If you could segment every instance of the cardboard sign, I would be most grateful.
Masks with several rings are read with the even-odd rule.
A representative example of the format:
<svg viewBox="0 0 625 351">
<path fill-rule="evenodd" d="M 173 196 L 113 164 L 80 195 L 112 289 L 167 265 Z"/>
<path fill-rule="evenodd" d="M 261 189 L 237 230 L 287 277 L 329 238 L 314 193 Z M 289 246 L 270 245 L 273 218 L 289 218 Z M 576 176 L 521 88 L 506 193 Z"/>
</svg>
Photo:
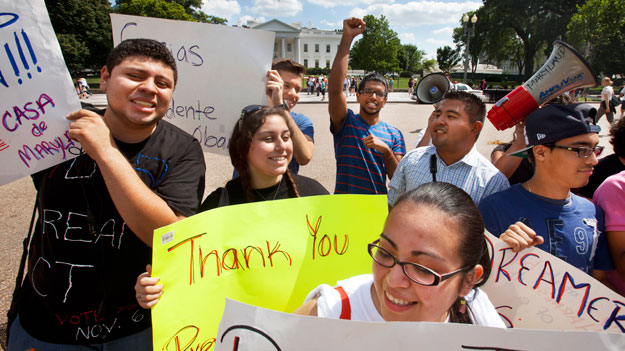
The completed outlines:
<svg viewBox="0 0 625 351">
<path fill-rule="evenodd" d="M 386 196 L 381 195 L 326 195 L 255 203 L 223 207 L 199 214 L 155 231 L 153 253 L 153 275 L 160 278 L 165 292 L 152 310 L 154 350 L 182 350 L 191 347 L 195 350 L 206 350 L 213 346 L 226 297 L 282 311 L 292 311 L 301 305 L 308 292 L 321 283 L 332 282 L 371 271 L 371 260 L 367 251 L 367 244 L 379 237 L 387 214 Z"/>
<path fill-rule="evenodd" d="M 489 281 L 483 288 L 508 325 L 515 328 L 525 328 L 559 330 L 607 331 L 617 333 L 625 333 L 625 298 L 616 293 L 580 270 L 538 248 L 528 248 L 519 253 L 514 253 L 509 246 L 492 235 L 488 234 L 493 266 Z"/>
<path fill-rule="evenodd" d="M 267 104 L 265 92 L 266 72 L 270 69 L 273 51 L 274 32 L 202 23 L 170 20 L 114 14 L 111 14 L 113 38 L 115 46 L 125 39 L 136 38 L 150 38 L 164 43 L 177 61 L 178 80 L 171 104 L 164 118 L 189 133 L 199 140 L 205 151 L 227 155 L 232 128 L 240 116 L 242 108 L 251 104 Z"/>
<path fill-rule="evenodd" d="M 215 350 L 220 351 L 238 351 L 317 350 L 332 351 L 355 350 L 485 350 L 489 351 L 502 350 L 511 351 L 524 350 L 625 350 L 625 335 L 606 333 L 573 331 L 569 332 L 496 328 L 452 323 L 408 322 L 370 323 L 301 316 L 273 311 L 228 300 L 219 329 Z"/>
<path fill-rule="evenodd" d="M 1 117 L 0 130 L 0 185 L 4 184 L 47 168 L 74 157 L 80 153 L 80 146 L 68 137 L 69 122 L 64 117 L 69 113 L 80 109 L 80 104 L 70 76 L 65 64 L 43 0 L 12 1 L 2 0 L 0 18 L 0 113 Z"/>
<path fill-rule="evenodd" d="M 372 261 L 367 252 L 367 244 L 380 236 L 387 213 L 386 197 L 382 196 L 346 195 L 328 195 L 230 206 L 208 211 L 157 230 L 154 239 L 153 275 L 161 278 L 165 293 L 152 311 L 155 350 L 212 349 L 215 345 L 217 327 L 226 297 L 278 311 L 291 312 L 302 304 L 306 295 L 319 284 L 335 285 L 337 281 L 356 275 L 371 272 Z M 488 234 L 493 267 L 489 281 L 483 288 L 509 327 L 534 329 L 605 331 L 623 335 L 622 322 L 625 318 L 621 308 L 623 299 L 583 272 L 539 249 L 530 248 L 515 256 L 504 242 Z"/>
</svg>

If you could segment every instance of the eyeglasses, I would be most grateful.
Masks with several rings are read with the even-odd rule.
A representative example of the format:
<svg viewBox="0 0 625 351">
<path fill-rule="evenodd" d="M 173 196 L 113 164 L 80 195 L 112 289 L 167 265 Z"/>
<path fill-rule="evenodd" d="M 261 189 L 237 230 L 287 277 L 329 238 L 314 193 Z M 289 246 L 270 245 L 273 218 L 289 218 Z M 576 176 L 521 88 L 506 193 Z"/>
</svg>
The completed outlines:
<svg viewBox="0 0 625 351">
<path fill-rule="evenodd" d="M 241 128 L 243 119 L 248 115 L 258 111 L 265 107 L 264 105 L 248 105 L 242 109 L 239 120 L 237 122 L 237 127 L 240 131 Z M 282 105 L 275 106 L 276 108 L 280 108 L 286 111 L 288 111 L 288 106 Z"/>
<path fill-rule="evenodd" d="M 361 94 L 368 96 L 370 96 L 374 94 L 379 98 L 386 97 L 386 91 L 368 88 L 364 88 L 361 92 Z"/>
<path fill-rule="evenodd" d="M 588 158 L 594 153 L 595 156 L 599 156 L 602 152 L 604 148 L 603 146 L 596 146 L 592 148 L 590 147 L 578 147 L 564 146 L 552 144 L 549 145 L 549 146 L 570 151 L 573 151 L 577 153 L 578 158 Z"/>
<path fill-rule="evenodd" d="M 383 248 L 377 245 L 379 243 L 379 239 L 367 245 L 368 249 L 370 255 L 376 263 L 386 268 L 392 268 L 397 264 L 401 266 L 404 273 L 410 280 L 418 284 L 426 286 L 435 286 L 439 284 L 443 281 L 461 272 L 468 271 L 474 267 L 465 267 L 449 273 L 441 275 L 426 267 L 412 262 L 401 262 L 389 252 Z"/>
<path fill-rule="evenodd" d="M 245 107 L 244 107 L 241 112 L 240 119 L 243 119 L 246 115 L 250 114 L 259 110 L 264 106 L 262 105 L 249 105 Z"/>
<path fill-rule="evenodd" d="M 244 107 L 241 112 L 240 119 L 244 118 L 247 115 L 256 112 L 266 106 L 262 105 L 249 105 L 245 107 Z M 274 106 L 277 108 L 281 108 L 285 110 L 288 110 L 288 105 L 286 105 L 286 102 L 281 105 Z"/>
</svg>

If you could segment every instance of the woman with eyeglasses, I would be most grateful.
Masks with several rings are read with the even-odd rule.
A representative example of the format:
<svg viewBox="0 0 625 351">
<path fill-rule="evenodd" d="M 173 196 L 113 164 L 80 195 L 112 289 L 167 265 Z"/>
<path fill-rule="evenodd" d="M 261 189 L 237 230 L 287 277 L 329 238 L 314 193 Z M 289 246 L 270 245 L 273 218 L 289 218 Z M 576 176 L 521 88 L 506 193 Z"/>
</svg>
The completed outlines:
<svg viewBox="0 0 625 351">
<path fill-rule="evenodd" d="M 239 119 L 234 127 L 229 146 L 229 152 L 232 163 L 240 176 L 229 181 L 226 185 L 213 191 L 203 202 L 200 207 L 199 212 L 205 211 L 219 207 L 252 202 L 329 194 L 327 190 L 316 180 L 299 175 L 292 175 L 288 169 L 288 165 L 293 155 L 293 147 L 287 122 L 287 111 L 281 107 L 275 107 L 252 105 L 244 108 Z M 151 271 L 148 266 L 148 272 L 141 274 L 138 278 L 135 286 L 137 302 L 144 308 L 149 308 L 155 304 L 162 293 L 163 285 L 157 285 L 159 279 L 151 276 Z"/>
<path fill-rule="evenodd" d="M 485 293 L 478 288 L 488 280 L 491 266 L 481 216 L 470 196 L 460 189 L 448 183 L 426 183 L 400 196 L 388 216 L 381 236 L 369 245 L 368 249 L 372 259 L 372 273 L 339 281 L 337 286 L 321 285 L 309 294 L 305 303 L 294 313 L 324 317 L 376 322 L 389 321 L 416 321 L 464 323 L 497 327 L 506 327 Z"/>
</svg>

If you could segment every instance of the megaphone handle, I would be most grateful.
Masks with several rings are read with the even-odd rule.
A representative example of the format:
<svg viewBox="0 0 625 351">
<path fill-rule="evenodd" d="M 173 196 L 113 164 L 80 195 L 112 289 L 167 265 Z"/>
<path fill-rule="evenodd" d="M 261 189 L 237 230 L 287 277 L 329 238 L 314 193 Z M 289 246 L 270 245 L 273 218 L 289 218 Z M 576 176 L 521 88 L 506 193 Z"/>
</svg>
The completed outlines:
<svg viewBox="0 0 625 351">
<path fill-rule="evenodd" d="M 539 107 L 537 102 L 525 88 L 524 86 L 519 86 L 500 100 L 492 107 L 487 116 L 488 118 L 498 130 L 504 130 L 515 125 L 519 121 L 523 120 L 533 111 Z"/>
</svg>

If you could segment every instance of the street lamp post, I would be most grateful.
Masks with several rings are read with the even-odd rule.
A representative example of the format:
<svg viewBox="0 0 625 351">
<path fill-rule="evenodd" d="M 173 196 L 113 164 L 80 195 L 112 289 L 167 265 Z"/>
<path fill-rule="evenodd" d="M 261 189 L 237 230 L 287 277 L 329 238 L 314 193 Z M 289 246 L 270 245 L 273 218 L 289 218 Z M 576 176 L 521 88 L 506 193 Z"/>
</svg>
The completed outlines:
<svg viewBox="0 0 625 351">
<path fill-rule="evenodd" d="M 469 59 L 469 55 L 470 39 L 474 34 L 475 24 L 477 21 L 477 16 L 475 13 L 470 19 L 468 14 L 465 13 L 462 19 L 464 31 L 466 38 L 465 56 L 464 69 L 464 73 L 463 80 L 466 85 L 467 81 L 467 74 Z M 469 21 L 471 22 L 471 26 L 469 26 Z"/>
</svg>

